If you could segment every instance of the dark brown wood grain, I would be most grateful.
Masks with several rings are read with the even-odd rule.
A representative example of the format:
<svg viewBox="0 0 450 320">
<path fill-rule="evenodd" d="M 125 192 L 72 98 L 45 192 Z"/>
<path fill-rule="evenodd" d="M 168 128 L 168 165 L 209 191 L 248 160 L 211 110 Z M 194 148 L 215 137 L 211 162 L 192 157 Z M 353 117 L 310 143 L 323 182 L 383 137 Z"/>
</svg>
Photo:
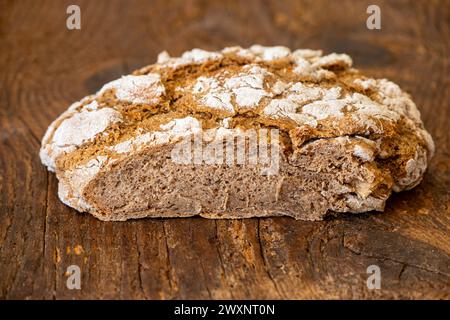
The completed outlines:
<svg viewBox="0 0 450 320">
<path fill-rule="evenodd" d="M 69 1 L 1 0 L 0 5 L 0 299 L 58 299 L 87 298 L 137 299 L 208 298 L 220 299 L 373 298 L 450 298 L 450 270 L 449 133 L 450 1 L 317 1 L 247 1 L 235 2 L 213 1 Z M 99 89 L 102 84 L 136 68 L 153 62 L 160 51 L 167 50 L 175 56 L 191 48 L 217 49 L 232 45 L 248 46 L 255 43 L 302 48 L 322 49 L 326 52 L 346 52 L 354 58 L 355 66 L 371 76 L 390 78 L 411 93 L 436 144 L 437 151 L 423 182 L 413 190 L 392 196 L 384 213 L 345 216 L 321 222 L 307 222 L 284 218 L 236 220 L 176 219 L 147 219 L 120 223 L 101 222 L 86 214 L 80 214 L 62 204 L 57 198 L 57 179 L 40 164 L 38 153 L 40 140 L 50 122 L 73 102 Z M 382 30 L 366 29 L 366 7 L 373 2 L 381 6 Z M 79 4 L 82 15 L 82 29 L 70 31 L 66 28 L 66 9 L 69 4 Z M 73 264 L 80 266 L 82 273 L 82 290 L 69 290 L 66 286 L 66 268 Z M 381 290 L 368 290 L 366 268 L 372 264 L 379 265 L 382 273 Z"/>
</svg>

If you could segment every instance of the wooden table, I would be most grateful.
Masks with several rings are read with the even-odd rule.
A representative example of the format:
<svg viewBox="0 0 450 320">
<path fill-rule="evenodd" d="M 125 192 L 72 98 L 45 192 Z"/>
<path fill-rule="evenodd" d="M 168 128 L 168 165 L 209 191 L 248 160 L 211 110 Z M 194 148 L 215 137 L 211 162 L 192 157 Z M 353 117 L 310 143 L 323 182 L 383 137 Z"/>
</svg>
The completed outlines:
<svg viewBox="0 0 450 320">
<path fill-rule="evenodd" d="M 221 1 L 37 1 L 33 0 L 9 1 L 1 0 L 0 9 L 0 298 L 58 299 L 101 298 L 127 299 L 216 298 L 260 299 L 371 298 L 450 298 L 449 133 L 449 57 L 450 1 L 246 1 L 225 4 Z M 294 48 L 322 49 L 326 52 L 346 52 L 354 58 L 355 66 L 372 76 L 390 78 L 411 93 L 420 110 L 426 126 L 436 140 L 437 152 L 421 185 L 411 191 L 393 195 L 384 213 L 375 214 L 349 215 L 323 222 L 306 222 L 283 218 L 237 220 L 175 219 L 148 219 L 118 223 L 100 222 L 89 215 L 77 213 L 57 200 L 57 179 L 41 165 L 38 155 L 40 141 L 48 124 L 73 102 L 99 89 L 102 84 L 136 68 L 154 62 L 158 53 L 165 49 L 175 56 L 194 47 L 213 49 L 234 45 L 248 46 L 255 43 L 270 45 L 279 44 Z M 67 30 L 66 25 L 66 7 L 73 2 L 81 7 L 81 30 Z M 376 2 L 381 8 L 382 30 L 366 29 L 367 5 Z M 369 290 L 366 285 L 368 265 L 379 265 L 381 272 L 381 290 Z M 68 290 L 66 269 L 71 265 L 79 265 L 81 272 L 81 290 Z"/>
</svg>

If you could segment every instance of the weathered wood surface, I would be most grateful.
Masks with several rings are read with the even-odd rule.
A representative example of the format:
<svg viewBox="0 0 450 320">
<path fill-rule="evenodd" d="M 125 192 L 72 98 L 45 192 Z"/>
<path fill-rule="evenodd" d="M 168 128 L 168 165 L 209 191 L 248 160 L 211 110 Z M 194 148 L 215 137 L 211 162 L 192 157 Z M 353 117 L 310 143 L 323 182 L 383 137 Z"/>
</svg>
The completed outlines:
<svg viewBox="0 0 450 320">
<path fill-rule="evenodd" d="M 450 1 L 376 1 L 382 12 L 382 31 L 371 31 L 366 28 L 366 7 L 374 1 L 246 1 L 225 4 L 221 1 L 14 1 L 1 0 L 0 9 L 0 297 L 8 299 L 135 298 L 141 299 L 202 298 L 450 298 L 449 133 L 449 41 Z M 349 53 L 357 66 L 371 76 L 391 78 L 412 94 L 437 145 L 437 153 L 422 184 L 411 191 L 394 195 L 389 202 L 385 213 L 343 217 L 323 222 L 305 222 L 284 218 L 253 219 L 238 221 L 217 221 L 198 218 L 182 219 L 150 219 L 120 223 L 101 222 L 88 215 L 80 214 L 60 203 L 57 197 L 57 180 L 39 163 L 38 152 L 40 140 L 49 123 L 72 102 L 99 89 L 103 83 L 155 60 L 157 54 L 163 50 L 178 54 L 193 47 L 216 49 L 232 45 L 248 46 L 254 43 L 287 45 L 292 48 L 314 48 Z M 81 7 L 83 29 L 69 32 L 66 27 L 66 7 L 73 2 Z M 72 264 L 80 265 L 82 273 L 82 290 L 67 290 L 65 271 Z M 366 268 L 372 264 L 380 266 L 382 275 L 381 290 L 368 290 Z"/>
</svg>

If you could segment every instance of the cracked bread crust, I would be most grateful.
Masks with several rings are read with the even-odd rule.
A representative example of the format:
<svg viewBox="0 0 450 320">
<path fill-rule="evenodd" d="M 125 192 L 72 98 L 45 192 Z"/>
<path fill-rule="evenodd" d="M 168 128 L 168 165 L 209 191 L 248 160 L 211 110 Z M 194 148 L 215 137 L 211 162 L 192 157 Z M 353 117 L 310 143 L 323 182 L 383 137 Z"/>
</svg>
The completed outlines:
<svg viewBox="0 0 450 320">
<path fill-rule="evenodd" d="M 305 220 L 319 220 L 328 214 L 381 210 L 392 191 L 398 192 L 412 188 L 420 182 L 434 151 L 433 140 L 423 126 L 419 112 L 411 98 L 395 84 L 385 79 L 374 79 L 363 76 L 352 65 L 352 59 L 344 54 L 323 55 L 321 51 L 305 49 L 292 51 L 285 47 L 265 47 L 256 45 L 246 49 L 234 46 L 214 53 L 194 48 L 177 58 L 161 52 L 156 63 L 107 84 L 98 92 L 75 103 L 50 125 L 43 139 L 40 154 L 42 162 L 59 178 L 59 197 L 66 204 L 80 211 L 86 211 L 103 220 L 121 220 L 144 217 L 173 217 L 199 215 L 211 218 L 233 218 L 286 215 Z M 205 136 L 239 136 L 250 130 L 279 129 L 280 167 L 277 176 L 260 176 L 260 165 L 200 165 L 175 163 L 169 158 L 176 143 L 187 137 L 198 137 L 203 145 L 207 143 Z"/>
</svg>

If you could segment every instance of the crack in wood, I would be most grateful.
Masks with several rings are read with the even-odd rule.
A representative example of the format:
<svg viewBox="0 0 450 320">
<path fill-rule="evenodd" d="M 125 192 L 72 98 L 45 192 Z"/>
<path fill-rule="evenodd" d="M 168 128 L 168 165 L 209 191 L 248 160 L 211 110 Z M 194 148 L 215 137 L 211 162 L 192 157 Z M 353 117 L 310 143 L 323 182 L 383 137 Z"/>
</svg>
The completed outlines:
<svg viewBox="0 0 450 320">
<path fill-rule="evenodd" d="M 403 274 L 407 267 L 407 265 L 405 264 L 403 264 L 398 276 L 398 280 L 401 281 L 401 278 Z"/>
<path fill-rule="evenodd" d="M 231 289 L 227 279 L 226 271 L 223 260 L 222 255 L 220 248 L 220 244 L 221 242 L 219 239 L 219 233 L 218 228 L 217 221 L 218 220 L 214 219 L 215 227 L 215 233 L 216 245 L 215 245 L 219 259 L 219 261 L 221 268 L 221 275 L 222 273 L 224 279 L 220 279 L 225 281 L 227 289 L 231 297 L 234 299 L 233 291 Z"/>
<path fill-rule="evenodd" d="M 168 242 L 168 236 L 166 231 L 165 222 L 163 219 L 162 223 L 163 231 L 165 242 L 166 253 L 167 257 L 166 261 L 166 265 L 168 268 L 166 274 L 169 284 L 171 296 L 171 298 L 173 298 L 175 294 L 175 287 L 172 281 L 172 272 L 174 272 L 170 259 L 170 252 Z"/>
<path fill-rule="evenodd" d="M 351 248 L 346 245 L 344 245 L 344 249 L 345 248 L 354 254 L 357 255 L 375 259 L 383 261 L 390 261 L 398 264 L 408 266 L 406 267 L 416 268 L 420 270 L 435 274 L 437 274 L 443 276 L 447 278 L 450 278 L 450 274 L 447 274 L 436 270 L 432 270 L 415 264 L 408 263 L 404 261 L 398 260 L 394 258 L 385 256 L 377 255 L 366 254 L 361 252 L 359 252 Z"/>
<path fill-rule="evenodd" d="M 137 273 L 138 277 L 139 287 L 145 299 L 149 299 L 146 293 L 143 285 L 142 276 L 142 271 L 141 252 L 140 247 L 138 239 L 138 234 L 135 229 L 134 234 L 135 232 L 135 242 L 137 254 L 138 262 L 137 269 Z"/>
<path fill-rule="evenodd" d="M 287 295 L 283 294 L 282 293 L 270 271 L 270 268 L 268 260 L 264 252 L 264 249 L 261 238 L 260 231 L 261 230 L 260 225 L 261 218 L 257 218 L 257 236 L 259 247 L 259 252 L 261 256 L 261 259 L 263 263 L 264 269 L 272 283 L 273 283 L 275 289 L 280 298 L 282 298 Z"/>
</svg>

